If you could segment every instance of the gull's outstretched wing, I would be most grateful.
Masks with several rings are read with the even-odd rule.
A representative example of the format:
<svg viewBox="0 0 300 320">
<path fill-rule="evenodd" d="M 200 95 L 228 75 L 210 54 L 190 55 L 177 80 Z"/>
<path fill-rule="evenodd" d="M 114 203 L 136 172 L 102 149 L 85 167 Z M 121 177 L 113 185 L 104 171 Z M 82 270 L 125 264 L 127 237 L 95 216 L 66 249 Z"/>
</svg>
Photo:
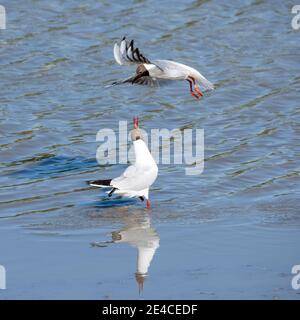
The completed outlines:
<svg viewBox="0 0 300 320">
<path fill-rule="evenodd" d="M 146 63 L 150 64 L 151 62 L 142 54 L 141 53 L 139 49 L 134 47 L 134 40 L 131 40 L 129 44 L 124 36 L 120 44 L 116 43 L 115 42 L 114 49 L 114 57 L 117 63 L 121 65 L 125 65 L 136 64 Z"/>
<path fill-rule="evenodd" d="M 135 84 L 144 85 L 152 87 L 157 87 L 161 84 L 160 83 L 157 79 L 155 79 L 149 76 L 146 76 L 142 77 L 138 79 L 133 81 L 132 83 Z"/>
<path fill-rule="evenodd" d="M 147 85 L 151 87 L 157 87 L 161 85 L 160 81 L 149 76 L 142 77 L 136 80 L 134 80 L 135 76 L 135 75 L 129 78 L 113 82 L 112 84 L 105 86 L 107 87 L 128 83 L 142 85 Z"/>
</svg>

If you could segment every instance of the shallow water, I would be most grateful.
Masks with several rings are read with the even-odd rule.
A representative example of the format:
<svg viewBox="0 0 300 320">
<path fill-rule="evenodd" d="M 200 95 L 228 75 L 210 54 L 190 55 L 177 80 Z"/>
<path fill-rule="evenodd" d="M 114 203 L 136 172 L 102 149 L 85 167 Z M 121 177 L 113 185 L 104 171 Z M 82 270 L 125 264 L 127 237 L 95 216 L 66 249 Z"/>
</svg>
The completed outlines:
<svg viewBox="0 0 300 320">
<path fill-rule="evenodd" d="M 92 1 L 11 1 L 1 1 L 7 11 L 7 30 L 0 30 L 0 231 L 0 264 L 7 268 L 7 290 L 0 290 L 0 299 L 15 298 L 79 298 L 83 299 L 148 298 L 218 299 L 222 298 L 299 299 L 299 292 L 291 288 L 291 267 L 299 263 L 300 218 L 299 211 L 299 154 L 300 31 L 291 29 L 293 1 L 199 1 L 181 1 L 175 6 L 171 1 L 130 1 L 126 2 Z M 205 130 L 205 169 L 201 176 L 186 176 L 183 165 L 159 165 L 159 177 L 151 191 L 152 210 L 148 213 L 143 203 L 131 199 L 107 198 L 105 193 L 88 187 L 84 182 L 89 179 L 115 176 L 124 170 L 125 165 L 99 166 L 95 158 L 97 148 L 96 135 L 100 128 L 118 129 L 118 120 L 129 120 L 138 114 L 142 127 L 147 131 L 153 128 L 200 128 Z M 105 85 L 131 74 L 132 69 L 115 65 L 111 45 L 124 35 L 133 38 L 146 56 L 176 60 L 194 66 L 216 85 L 217 89 L 198 101 L 189 95 L 187 83 L 180 82 L 158 88 L 122 86 L 104 89 Z M 135 276 L 138 250 L 147 270 L 148 277 Z"/>
</svg>

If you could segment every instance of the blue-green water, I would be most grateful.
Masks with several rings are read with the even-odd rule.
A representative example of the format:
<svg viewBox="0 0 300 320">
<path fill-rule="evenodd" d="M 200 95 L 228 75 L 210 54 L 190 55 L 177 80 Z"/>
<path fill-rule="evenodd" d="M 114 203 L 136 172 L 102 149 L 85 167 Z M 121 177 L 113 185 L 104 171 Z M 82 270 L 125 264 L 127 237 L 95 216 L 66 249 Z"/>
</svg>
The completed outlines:
<svg viewBox="0 0 300 320">
<path fill-rule="evenodd" d="M 115 299 L 137 298 L 218 299 L 222 298 L 299 299 L 300 292 L 291 288 L 291 267 L 300 263 L 299 154 L 300 31 L 293 30 L 291 26 L 293 1 L 182 1 L 178 2 L 166 1 L 15 1 L 1 1 L 7 12 L 7 29 L 0 32 L 0 265 L 5 266 L 7 274 L 7 290 L 0 290 L 0 299 L 48 298 Z M 201 176 L 185 176 L 184 166 L 160 165 L 158 178 L 150 193 L 152 208 L 149 213 L 139 201 L 124 199 L 108 199 L 104 193 L 86 186 L 85 180 L 112 177 L 123 171 L 126 165 L 99 166 L 95 158 L 97 147 L 96 134 L 100 128 L 118 129 L 118 120 L 130 121 L 135 114 L 139 116 L 142 128 L 200 128 L 205 130 L 205 169 Z M 133 69 L 118 66 L 113 59 L 112 44 L 125 35 L 133 39 L 149 59 L 172 59 L 195 67 L 216 85 L 216 89 L 198 101 L 189 95 L 187 83 L 179 82 L 158 88 L 127 86 L 104 88 L 108 83 L 130 75 Z M 137 250 L 148 250 L 148 275 L 144 280 L 144 289 L 139 293 L 136 274 Z M 111 232 L 120 237 L 124 240 L 112 242 Z"/>
</svg>

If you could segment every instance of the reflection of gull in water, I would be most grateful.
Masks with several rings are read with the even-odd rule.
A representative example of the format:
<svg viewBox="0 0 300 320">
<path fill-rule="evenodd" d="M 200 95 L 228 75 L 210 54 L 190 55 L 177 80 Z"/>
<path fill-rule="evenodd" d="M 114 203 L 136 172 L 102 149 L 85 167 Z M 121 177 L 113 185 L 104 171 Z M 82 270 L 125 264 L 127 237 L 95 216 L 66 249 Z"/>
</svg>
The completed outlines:
<svg viewBox="0 0 300 320">
<path fill-rule="evenodd" d="M 147 214 L 147 216 L 141 217 L 144 219 L 131 219 L 121 230 L 112 232 L 112 238 L 113 242 L 118 243 L 128 243 L 134 247 L 138 248 L 137 263 L 137 270 L 135 274 L 136 280 L 138 284 L 140 293 L 143 289 L 143 286 L 145 278 L 147 275 L 150 264 L 156 251 L 159 246 L 159 237 L 155 230 L 151 226 L 150 218 Z"/>
</svg>

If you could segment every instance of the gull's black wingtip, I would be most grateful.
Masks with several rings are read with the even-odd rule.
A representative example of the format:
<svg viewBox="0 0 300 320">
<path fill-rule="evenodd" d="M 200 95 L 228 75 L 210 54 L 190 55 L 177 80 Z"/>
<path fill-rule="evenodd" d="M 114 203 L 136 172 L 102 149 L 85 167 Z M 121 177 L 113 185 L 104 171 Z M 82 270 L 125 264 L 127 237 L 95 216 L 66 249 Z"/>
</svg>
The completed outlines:
<svg viewBox="0 0 300 320">
<path fill-rule="evenodd" d="M 88 185 L 93 186 L 110 186 L 110 184 L 112 180 L 113 179 L 106 179 L 104 180 L 94 180 L 86 181 Z"/>
</svg>

